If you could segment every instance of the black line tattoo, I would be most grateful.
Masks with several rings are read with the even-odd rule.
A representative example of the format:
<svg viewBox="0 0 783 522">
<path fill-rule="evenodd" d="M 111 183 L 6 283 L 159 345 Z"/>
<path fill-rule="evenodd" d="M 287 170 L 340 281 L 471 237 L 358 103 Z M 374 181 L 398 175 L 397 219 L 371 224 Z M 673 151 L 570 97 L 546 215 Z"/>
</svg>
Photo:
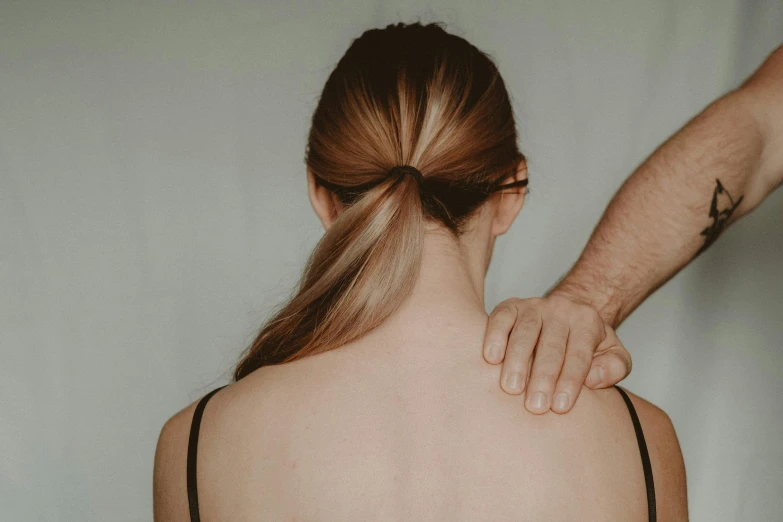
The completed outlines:
<svg viewBox="0 0 783 522">
<path fill-rule="evenodd" d="M 735 210 L 743 200 L 744 195 L 739 197 L 736 202 L 732 198 L 727 190 L 721 184 L 720 180 L 716 179 L 716 185 L 713 195 L 709 213 L 709 217 L 713 219 L 713 223 L 702 231 L 700 235 L 705 236 L 705 242 L 694 257 L 697 257 L 714 243 L 726 227 L 730 218 Z"/>
</svg>

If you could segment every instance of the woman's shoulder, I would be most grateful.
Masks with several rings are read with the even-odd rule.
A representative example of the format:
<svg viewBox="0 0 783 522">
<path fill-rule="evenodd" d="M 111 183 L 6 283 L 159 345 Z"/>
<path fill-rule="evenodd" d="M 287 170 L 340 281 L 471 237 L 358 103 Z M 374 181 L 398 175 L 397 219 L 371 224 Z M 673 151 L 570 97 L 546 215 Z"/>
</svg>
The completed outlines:
<svg viewBox="0 0 783 522">
<path fill-rule="evenodd" d="M 650 457 L 657 503 L 657 521 L 682 521 L 687 520 L 687 496 L 686 479 L 683 456 L 673 423 L 665 411 L 652 403 L 623 388 L 629 397 L 638 416 Z M 630 423 L 630 413 L 627 414 Z"/>
<path fill-rule="evenodd" d="M 187 494 L 187 467 L 188 449 L 194 417 L 199 404 L 207 395 L 212 395 L 206 402 L 202 412 L 198 442 L 200 461 L 209 453 L 204 446 L 209 446 L 214 425 L 218 424 L 231 430 L 232 419 L 238 418 L 236 409 L 245 408 L 248 384 L 240 382 L 213 388 L 214 394 L 208 393 L 204 394 L 171 416 L 163 425 L 158 436 L 154 459 L 153 482 L 153 507 L 155 520 L 178 521 L 190 520 L 190 515 Z M 203 462 L 198 462 L 201 469 Z"/>
<path fill-rule="evenodd" d="M 186 469 L 188 442 L 192 419 L 197 405 L 201 397 L 175 414 L 165 422 L 158 436 L 154 459 L 153 482 L 153 502 L 154 520 L 179 521 L 189 520 L 189 512 L 188 499 L 186 493 Z"/>
</svg>

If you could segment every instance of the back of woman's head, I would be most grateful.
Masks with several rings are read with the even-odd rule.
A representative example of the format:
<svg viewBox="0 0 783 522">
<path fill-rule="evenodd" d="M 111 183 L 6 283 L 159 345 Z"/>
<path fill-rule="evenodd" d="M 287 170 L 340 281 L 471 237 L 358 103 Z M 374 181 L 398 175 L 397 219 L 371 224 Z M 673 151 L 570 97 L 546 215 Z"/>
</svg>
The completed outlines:
<svg viewBox="0 0 783 522">
<path fill-rule="evenodd" d="M 306 152 L 306 165 L 319 184 L 334 192 L 344 208 L 317 246 L 309 260 L 297 292 L 261 330 L 238 365 L 234 376 L 237 381 L 261 366 L 286 362 L 336 348 L 368 332 L 394 312 L 414 286 L 420 265 L 425 221 L 437 223 L 458 237 L 469 218 L 504 180 L 514 176 L 521 159 L 511 105 L 503 80 L 491 59 L 464 39 L 444 31 L 439 24 L 397 24 L 366 31 L 353 42 L 327 80 L 313 116 Z M 391 172 L 392 166 L 413 165 L 423 178 Z"/>
</svg>

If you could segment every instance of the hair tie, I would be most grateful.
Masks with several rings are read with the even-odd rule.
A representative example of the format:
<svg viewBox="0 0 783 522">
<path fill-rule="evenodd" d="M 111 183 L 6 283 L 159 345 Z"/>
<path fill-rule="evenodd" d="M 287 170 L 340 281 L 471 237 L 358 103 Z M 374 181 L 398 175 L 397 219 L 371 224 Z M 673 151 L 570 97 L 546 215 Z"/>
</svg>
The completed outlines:
<svg viewBox="0 0 783 522">
<path fill-rule="evenodd" d="M 394 175 L 401 177 L 405 175 L 409 175 L 414 178 L 417 183 L 421 186 L 424 181 L 424 178 L 421 172 L 416 168 L 412 166 L 408 165 L 400 165 L 392 167 L 387 173 L 387 177 L 396 176 Z"/>
</svg>

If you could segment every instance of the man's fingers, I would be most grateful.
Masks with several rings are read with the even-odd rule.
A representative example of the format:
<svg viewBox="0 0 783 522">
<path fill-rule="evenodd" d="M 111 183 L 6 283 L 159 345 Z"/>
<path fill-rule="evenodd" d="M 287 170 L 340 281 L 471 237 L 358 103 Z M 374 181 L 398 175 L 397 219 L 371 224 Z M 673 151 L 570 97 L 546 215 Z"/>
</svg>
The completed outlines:
<svg viewBox="0 0 783 522">
<path fill-rule="evenodd" d="M 539 339 L 528 385 L 526 391 L 525 406 L 531 413 L 540 414 L 549 411 L 556 381 L 561 371 L 566 350 L 569 328 L 568 324 L 549 319 L 542 327 L 542 331 Z"/>
<path fill-rule="evenodd" d="M 568 336 L 564 365 L 557 382 L 551 408 L 557 413 L 565 413 L 571 410 L 577 399 L 593 362 L 593 353 L 604 338 L 605 334 L 603 323 L 598 313 L 591 309 L 585 307 L 576 318 L 577 322 Z"/>
<path fill-rule="evenodd" d="M 593 389 L 607 388 L 616 384 L 626 377 L 630 372 L 632 368 L 632 360 L 630 354 L 621 343 L 612 329 L 607 326 L 607 336 L 596 352 L 597 355 L 592 359 L 592 365 L 585 384 L 589 387 Z"/>
<path fill-rule="evenodd" d="M 509 394 L 521 394 L 527 381 L 530 358 L 538 341 L 542 326 L 542 318 L 539 311 L 535 307 L 529 306 L 518 308 L 516 324 L 509 339 L 505 355 L 505 359 L 501 373 L 501 388 Z"/>
<path fill-rule="evenodd" d="M 509 335 L 517 321 L 517 308 L 514 303 L 521 300 L 512 298 L 504 301 L 497 305 L 490 315 L 485 335 L 483 351 L 484 357 L 487 362 L 491 364 L 498 364 L 503 362 L 506 352 Z"/>
<path fill-rule="evenodd" d="M 610 326 L 605 324 L 596 310 L 589 306 L 572 301 L 566 296 L 553 295 L 547 298 L 519 299 L 514 298 L 503 301 L 495 308 L 489 318 L 482 351 L 485 359 L 491 364 L 503 364 L 500 381 L 501 388 L 509 394 L 525 393 L 525 406 L 531 413 L 542 414 L 551 409 L 558 413 L 566 413 L 573 408 L 584 384 L 591 388 L 605 388 L 615 384 L 627 376 L 631 370 L 631 357 Z"/>
</svg>

